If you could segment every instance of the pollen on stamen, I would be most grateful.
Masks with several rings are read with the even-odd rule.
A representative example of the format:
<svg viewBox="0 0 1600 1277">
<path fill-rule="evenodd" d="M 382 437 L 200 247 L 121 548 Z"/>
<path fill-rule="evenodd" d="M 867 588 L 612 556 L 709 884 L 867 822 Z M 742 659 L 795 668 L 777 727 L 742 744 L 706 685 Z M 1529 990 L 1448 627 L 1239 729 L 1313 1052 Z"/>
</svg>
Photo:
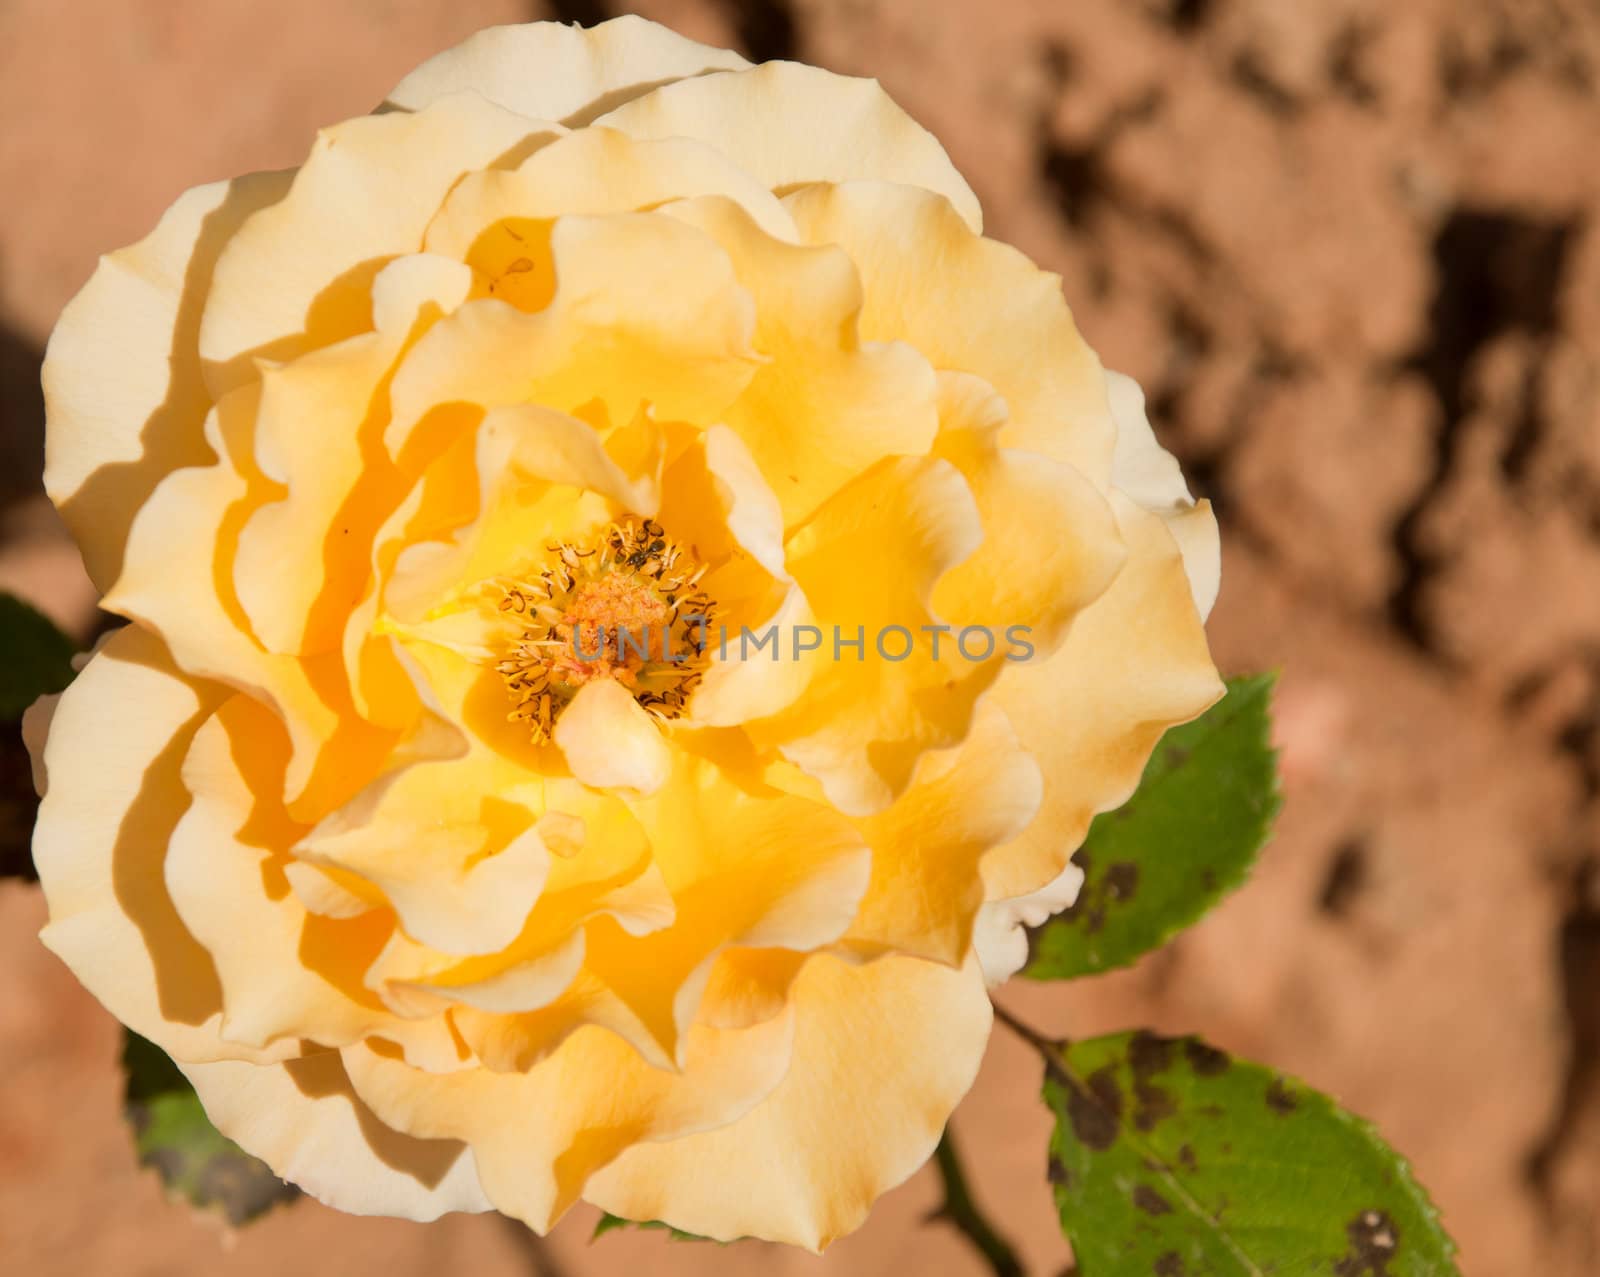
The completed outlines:
<svg viewBox="0 0 1600 1277">
<path fill-rule="evenodd" d="M 698 584 L 706 569 L 689 549 L 672 540 L 655 521 L 630 517 L 609 526 L 593 545 L 565 543 L 547 547 L 554 561 L 537 576 L 526 580 L 499 579 L 488 585 L 498 596 L 497 607 L 518 629 L 495 666 L 513 703 L 507 719 L 527 723 L 536 741 L 548 740 L 555 722 L 583 684 L 606 677 L 626 687 L 645 710 L 664 720 L 681 715 L 707 664 L 706 635 L 715 606 Z"/>
</svg>

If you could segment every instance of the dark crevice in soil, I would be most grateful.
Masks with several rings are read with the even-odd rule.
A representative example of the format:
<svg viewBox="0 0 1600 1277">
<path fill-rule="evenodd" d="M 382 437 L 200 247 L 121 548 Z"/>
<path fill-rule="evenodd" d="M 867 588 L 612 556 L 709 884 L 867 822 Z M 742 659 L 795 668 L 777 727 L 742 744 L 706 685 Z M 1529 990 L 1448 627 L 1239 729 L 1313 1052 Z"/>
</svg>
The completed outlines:
<svg viewBox="0 0 1600 1277">
<path fill-rule="evenodd" d="M 1206 24 L 1214 9 L 1214 0 L 1152 0 L 1150 7 L 1156 17 L 1180 32 L 1189 33 Z"/>
<path fill-rule="evenodd" d="M 1229 72 L 1231 79 L 1271 114 L 1285 118 L 1292 118 L 1300 113 L 1303 105 L 1297 96 L 1275 80 L 1252 51 L 1246 50 L 1237 54 L 1230 65 Z"/>
<path fill-rule="evenodd" d="M 535 20 L 551 17 L 560 22 L 591 27 L 617 16 L 612 5 L 602 0 L 546 0 L 533 5 Z"/>
<path fill-rule="evenodd" d="M 20 497 L 40 491 L 43 462 L 44 406 L 40 380 L 43 352 L 27 338 L 0 323 L 0 506 Z"/>
<path fill-rule="evenodd" d="M 1443 35 L 1438 50 L 1439 79 L 1447 97 L 1458 100 L 1473 98 L 1489 93 L 1514 74 L 1529 60 L 1529 49 L 1511 30 L 1503 26 L 1488 49 L 1479 55 L 1467 49 L 1456 32 L 1448 30 Z"/>
<path fill-rule="evenodd" d="M 1182 415 L 1183 399 L 1190 386 L 1193 370 L 1204 362 L 1214 347 L 1213 332 L 1200 313 L 1182 298 L 1170 297 L 1166 309 L 1167 344 L 1165 367 L 1156 383 L 1148 392 L 1148 412 L 1151 419 L 1178 424 Z"/>
<path fill-rule="evenodd" d="M 1372 43 L 1375 32 L 1361 23 L 1349 23 L 1341 29 L 1330 46 L 1327 67 L 1328 80 L 1333 89 L 1355 105 L 1365 108 L 1377 108 L 1380 104 L 1380 94 L 1369 78 L 1364 66 L 1366 54 Z"/>
<path fill-rule="evenodd" d="M 1463 207 L 1447 218 L 1434 240 L 1435 289 L 1429 312 L 1427 341 L 1402 366 L 1426 379 L 1441 410 L 1431 473 L 1416 499 L 1397 521 L 1392 540 L 1400 566 L 1399 581 L 1389 600 L 1389 613 L 1396 628 L 1415 645 L 1431 652 L 1435 649 L 1426 612 L 1427 584 L 1441 560 L 1426 543 L 1423 525 L 1429 508 L 1454 475 L 1463 426 L 1473 409 L 1468 390 L 1474 359 L 1487 344 L 1507 332 L 1517 331 L 1545 340 L 1556 325 L 1556 301 L 1576 223 L 1565 221 L 1544 221 L 1501 210 Z"/>
<path fill-rule="evenodd" d="M 719 7 L 723 9 L 734 27 L 743 52 L 754 61 L 795 60 L 800 57 L 800 39 L 796 14 L 791 0 L 719 0 Z"/>
<path fill-rule="evenodd" d="M 1591 803 L 1600 798 L 1600 652 L 1590 651 L 1587 655 L 1587 662 L 1595 681 L 1587 704 L 1557 731 L 1554 741 L 1555 748 L 1571 760 L 1577 770 L 1586 801 Z"/>
<path fill-rule="evenodd" d="M 1045 183 L 1050 190 L 1065 221 L 1073 228 L 1081 230 L 1086 226 L 1091 212 L 1099 203 L 1110 198 L 1103 157 L 1104 141 L 1098 138 L 1091 146 L 1081 148 L 1055 144 L 1046 146 L 1041 159 L 1041 173 Z"/>
<path fill-rule="evenodd" d="M 1557 964 L 1570 1040 L 1566 1076 L 1548 1131 L 1532 1151 L 1526 1164 L 1530 1182 L 1549 1208 L 1553 1208 L 1553 1175 L 1579 1129 L 1579 1121 L 1588 1105 L 1600 1094 L 1600 1000 L 1594 993 L 1600 986 L 1600 865 L 1590 859 L 1579 868 L 1572 885 L 1570 906 L 1559 933 Z"/>
<path fill-rule="evenodd" d="M 1358 838 L 1352 838 L 1341 844 L 1335 851 L 1318 898 L 1319 909 L 1333 920 L 1347 918 L 1370 882 L 1370 868 L 1366 843 Z"/>
<path fill-rule="evenodd" d="M 1138 201 L 1115 181 L 1106 158 L 1124 130 L 1150 123 L 1160 116 L 1166 104 L 1165 90 L 1156 87 L 1113 111 L 1091 142 L 1073 145 L 1049 138 L 1047 127 L 1041 127 L 1038 169 L 1043 185 L 1050 191 L 1065 222 L 1076 231 L 1089 229 L 1098 215 L 1109 209 L 1173 241 L 1202 270 L 1215 264 L 1217 254 L 1181 209 Z"/>
</svg>

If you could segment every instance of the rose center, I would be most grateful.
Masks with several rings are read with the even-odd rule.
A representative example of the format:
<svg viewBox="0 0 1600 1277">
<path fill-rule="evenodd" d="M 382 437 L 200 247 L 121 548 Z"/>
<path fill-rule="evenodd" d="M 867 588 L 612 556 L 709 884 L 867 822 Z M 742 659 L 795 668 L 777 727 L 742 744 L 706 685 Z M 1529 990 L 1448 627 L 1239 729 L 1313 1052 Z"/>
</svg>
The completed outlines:
<svg viewBox="0 0 1600 1277">
<path fill-rule="evenodd" d="M 715 605 L 698 584 L 706 569 L 691 550 L 672 540 L 655 521 L 630 516 L 608 527 L 594 543 L 565 543 L 548 547 L 554 562 L 534 579 L 498 582 L 500 611 L 516 619 L 516 628 L 496 666 L 512 703 L 509 720 L 528 722 L 536 740 L 546 740 L 556 719 L 584 684 L 604 677 L 625 686 L 645 709 L 663 720 L 679 716 L 705 668 L 706 633 Z"/>
</svg>

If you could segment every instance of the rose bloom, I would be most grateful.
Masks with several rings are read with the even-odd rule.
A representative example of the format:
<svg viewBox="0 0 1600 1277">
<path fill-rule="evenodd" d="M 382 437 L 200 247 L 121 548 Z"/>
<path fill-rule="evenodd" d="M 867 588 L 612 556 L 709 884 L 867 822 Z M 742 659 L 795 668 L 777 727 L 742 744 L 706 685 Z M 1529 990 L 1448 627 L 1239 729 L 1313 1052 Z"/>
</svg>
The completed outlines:
<svg viewBox="0 0 1600 1277">
<path fill-rule="evenodd" d="M 992 1022 L 987 990 L 1025 960 L 1022 928 L 1069 904 L 1081 876 L 1069 861 L 1093 816 L 1127 799 L 1159 735 L 1220 695 L 1202 628 L 1219 575 L 1215 523 L 1151 435 L 1136 386 L 1103 370 L 1074 327 L 1056 278 L 980 232 L 979 204 L 938 143 L 870 81 L 704 47 L 633 17 L 586 30 L 544 23 L 487 30 L 411 73 L 377 113 L 325 129 L 298 171 L 251 175 L 184 193 L 144 241 L 107 257 L 63 315 L 48 348 L 47 483 L 110 610 L 124 617 L 63 696 L 32 713 L 43 797 L 34 849 L 51 916 L 42 938 L 118 1018 L 172 1054 L 222 1131 L 307 1192 L 345 1211 L 414 1217 L 497 1209 L 543 1232 L 577 1201 L 707 1236 L 826 1246 L 925 1160 L 978 1069 Z M 780 634 L 776 652 L 698 641 L 688 615 Z M 953 639 L 975 627 L 1028 626 L 1029 660 Z M 894 625 L 911 632 L 909 656 L 884 660 L 873 638 Z M 825 635 L 817 651 L 792 650 L 799 625 Z M 648 626 L 658 637 L 628 649 L 618 633 Z"/>
</svg>

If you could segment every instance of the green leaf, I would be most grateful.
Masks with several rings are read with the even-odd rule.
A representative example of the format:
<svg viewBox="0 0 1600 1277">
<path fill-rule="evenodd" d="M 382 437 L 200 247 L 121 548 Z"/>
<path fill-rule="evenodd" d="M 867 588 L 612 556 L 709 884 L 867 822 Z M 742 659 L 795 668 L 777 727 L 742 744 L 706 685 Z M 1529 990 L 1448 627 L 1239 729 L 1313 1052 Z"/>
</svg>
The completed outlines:
<svg viewBox="0 0 1600 1277">
<path fill-rule="evenodd" d="M 1195 1038 L 1165 1039 L 1145 1032 L 1107 1036 L 1061 1047 L 1046 1044 L 1045 1099 L 1057 1117 L 1048 1164 L 1061 1217 L 1083 1277 L 1255 1277 L 1265 1274 L 1341 1277 L 1457 1277 L 1453 1244 L 1438 1222 L 1438 1214 L 1400 1156 L 1367 1124 L 1301 1083 L 1259 1065 L 1237 1060 Z"/>
<path fill-rule="evenodd" d="M 75 650 L 73 644 L 47 617 L 13 595 L 0 592 L 0 720 L 15 721 L 40 695 L 62 691 L 73 678 L 71 662 Z"/>
<path fill-rule="evenodd" d="M 299 1191 L 278 1178 L 267 1165 L 246 1153 L 212 1126 L 189 1082 L 161 1049 L 129 1030 L 125 1035 L 123 1061 L 126 1076 L 125 1113 L 132 1127 L 139 1164 L 156 1167 L 169 1193 L 202 1208 L 214 1209 L 235 1227 L 251 1221 L 279 1203 L 294 1199 Z"/>
<path fill-rule="evenodd" d="M 0 593 L 0 878 L 37 879 L 31 855 L 30 844 L 38 806 L 28 752 L 21 738 L 20 721 L 23 712 L 41 695 L 60 691 L 72 680 L 73 645 L 48 618 L 12 595 Z"/>
<path fill-rule="evenodd" d="M 691 1233 L 685 1232 L 660 1221 L 635 1221 L 603 1212 L 591 1236 L 592 1241 L 612 1231 L 632 1227 L 644 1229 L 668 1231 L 671 1241 L 702 1241 L 711 1240 Z"/>
<path fill-rule="evenodd" d="M 1122 808 L 1097 816 L 1075 861 L 1087 875 L 1075 904 L 1033 932 L 1031 959 L 1023 974 L 1035 979 L 1065 979 L 1095 974 L 1129 964 L 1196 920 L 1245 879 L 1267 837 L 1279 804 L 1274 751 L 1269 746 L 1270 700 L 1275 674 L 1229 679 L 1226 696 L 1199 719 L 1170 730 L 1150 758 L 1137 791 Z"/>
</svg>

